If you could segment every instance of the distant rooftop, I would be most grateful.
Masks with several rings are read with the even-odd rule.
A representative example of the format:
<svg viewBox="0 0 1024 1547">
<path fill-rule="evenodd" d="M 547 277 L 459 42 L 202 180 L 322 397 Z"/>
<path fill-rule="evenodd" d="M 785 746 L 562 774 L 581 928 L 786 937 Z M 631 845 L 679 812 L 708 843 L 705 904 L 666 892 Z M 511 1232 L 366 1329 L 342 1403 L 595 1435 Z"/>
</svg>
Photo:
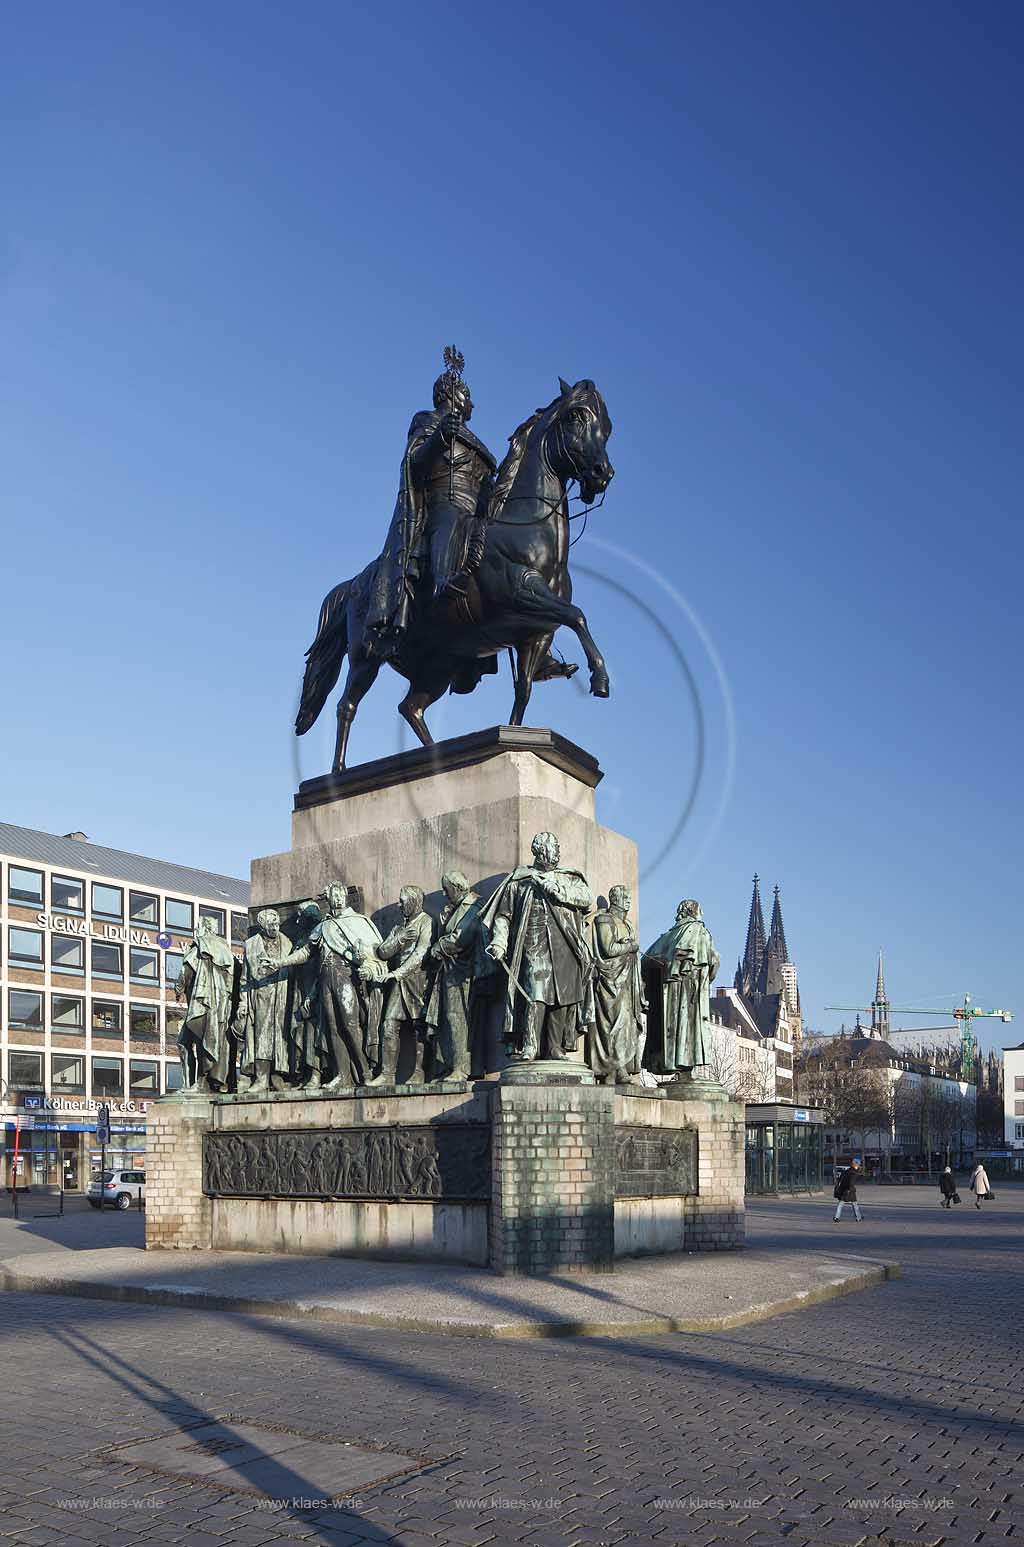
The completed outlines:
<svg viewBox="0 0 1024 1547">
<path fill-rule="evenodd" d="M 20 860 L 31 860 L 77 873 L 84 871 L 166 891 L 176 891 L 214 901 L 218 899 L 244 907 L 248 905 L 251 887 L 247 881 L 97 845 L 75 835 L 58 835 L 0 822 L 0 853 Z"/>
</svg>

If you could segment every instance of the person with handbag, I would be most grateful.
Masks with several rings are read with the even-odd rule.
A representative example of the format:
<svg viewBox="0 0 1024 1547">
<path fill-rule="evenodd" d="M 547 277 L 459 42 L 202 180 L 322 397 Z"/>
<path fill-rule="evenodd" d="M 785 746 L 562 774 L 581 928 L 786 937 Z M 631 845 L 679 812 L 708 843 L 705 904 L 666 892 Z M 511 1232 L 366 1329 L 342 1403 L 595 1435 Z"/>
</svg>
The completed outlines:
<svg viewBox="0 0 1024 1547">
<path fill-rule="evenodd" d="M 973 1171 L 970 1182 L 970 1189 L 975 1193 L 975 1207 L 980 1210 L 982 1199 L 990 1199 L 995 1196 L 991 1191 L 988 1177 L 983 1164 L 979 1162 Z"/>
<path fill-rule="evenodd" d="M 954 1177 L 950 1166 L 946 1166 L 940 1177 L 939 1182 L 941 1194 L 941 1206 L 949 1210 L 954 1201 L 960 1202 Z"/>
<path fill-rule="evenodd" d="M 853 1209 L 855 1220 L 860 1222 L 862 1217 L 857 1198 L 856 1180 L 859 1173 L 859 1163 L 857 1159 L 853 1159 L 850 1166 L 843 1171 L 836 1183 L 834 1193 L 837 1202 L 834 1223 L 840 1220 L 844 1204 L 849 1203 Z"/>
</svg>

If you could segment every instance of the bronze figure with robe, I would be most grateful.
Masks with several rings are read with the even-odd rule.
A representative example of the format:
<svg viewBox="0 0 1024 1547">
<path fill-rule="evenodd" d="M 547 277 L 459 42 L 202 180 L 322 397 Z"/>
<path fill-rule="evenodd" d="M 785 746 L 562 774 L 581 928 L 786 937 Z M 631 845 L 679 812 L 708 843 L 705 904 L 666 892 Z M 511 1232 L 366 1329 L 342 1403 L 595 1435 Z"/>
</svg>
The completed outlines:
<svg viewBox="0 0 1024 1547">
<path fill-rule="evenodd" d="M 710 1063 L 713 1056 L 710 1017 L 710 986 L 716 976 L 721 961 L 696 900 L 686 899 L 678 905 L 675 925 L 653 943 L 643 955 L 643 968 L 650 1008 L 646 1063 L 655 1073 L 672 1074 Z"/>
<path fill-rule="evenodd" d="M 433 385 L 433 410 L 416 413 L 411 422 L 401 469 L 399 492 L 387 537 L 371 586 L 366 615 L 367 641 L 372 654 L 385 661 L 397 658 L 418 607 L 422 611 L 438 601 L 456 601 L 466 593 L 464 566 L 475 523 L 484 518 L 497 467 L 489 448 L 467 427 L 474 408 L 467 383 L 445 372 Z M 466 662 L 466 684 L 456 686 L 456 691 L 469 691 L 483 672 L 497 671 L 495 656 Z"/>
<path fill-rule="evenodd" d="M 289 1043 L 289 959 L 292 955 L 292 943 L 281 931 L 279 913 L 268 907 L 257 914 L 257 931 L 245 941 L 240 999 L 240 1014 L 235 1024 L 244 1032 L 243 1048 L 239 1061 L 240 1072 L 248 1078 L 247 1091 L 260 1092 L 285 1089 L 292 1064 Z"/>
<path fill-rule="evenodd" d="M 186 1000 L 186 1009 L 179 1033 L 178 1043 L 182 1064 L 185 1087 L 197 1090 L 217 1090 L 226 1088 L 229 1076 L 230 1048 L 227 1032 L 231 1019 L 237 965 L 227 940 L 218 934 L 214 920 L 208 917 L 200 917 L 193 941 L 186 952 L 175 988 L 176 998 Z"/>
<path fill-rule="evenodd" d="M 478 1007 L 474 987 L 494 975 L 495 963 L 487 956 L 481 918 L 482 903 L 461 871 L 454 870 L 442 876 L 441 885 L 446 901 L 439 923 L 439 937 L 429 953 L 434 970 L 425 1014 L 428 1036 L 433 1048 L 434 1078 L 460 1080 L 469 1078 L 471 1070 L 471 1045 L 474 1017 Z"/>
<path fill-rule="evenodd" d="M 646 1000 L 640 966 L 640 949 L 634 929 L 628 920 L 631 896 L 627 886 L 617 885 L 609 889 L 609 909 L 598 914 L 594 921 L 594 981 L 595 1017 L 590 1036 L 590 1063 L 597 1077 L 607 1083 L 628 1081 L 640 1073 L 646 1029 Z"/>
<path fill-rule="evenodd" d="M 491 935 L 488 952 L 508 979 L 503 1037 L 510 1055 L 518 1059 L 563 1058 L 576 1050 L 578 1039 L 593 1019 L 593 957 L 584 932 L 584 921 L 593 904 L 589 884 L 580 871 L 559 868 L 560 846 L 554 833 L 541 832 L 532 839 L 533 865 L 518 867 L 503 880 L 485 906 L 482 918 Z"/>
</svg>

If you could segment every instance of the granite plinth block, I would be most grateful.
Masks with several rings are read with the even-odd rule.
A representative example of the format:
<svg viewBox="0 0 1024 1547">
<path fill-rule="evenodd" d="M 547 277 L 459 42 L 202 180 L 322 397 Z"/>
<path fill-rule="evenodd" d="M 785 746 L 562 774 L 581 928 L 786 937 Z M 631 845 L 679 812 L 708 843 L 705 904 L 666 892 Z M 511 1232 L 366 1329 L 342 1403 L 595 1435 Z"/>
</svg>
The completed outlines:
<svg viewBox="0 0 1024 1547">
<path fill-rule="evenodd" d="M 252 861 L 252 907 L 283 906 L 285 914 L 304 899 L 318 897 L 330 881 L 342 881 L 358 890 L 364 911 L 373 915 L 396 904 L 402 885 L 417 884 L 426 892 L 428 911 L 436 914 L 443 902 L 439 877 L 448 870 L 460 869 L 484 897 L 513 866 L 529 860 L 531 839 L 538 831 L 551 830 L 560 838 L 563 865 L 583 871 L 597 897 L 618 881 L 632 888 L 636 916 L 638 872 L 637 845 L 595 820 L 594 790 L 602 775 L 593 757 L 550 730 L 498 727 L 303 783 L 295 798 L 291 850 Z"/>
</svg>

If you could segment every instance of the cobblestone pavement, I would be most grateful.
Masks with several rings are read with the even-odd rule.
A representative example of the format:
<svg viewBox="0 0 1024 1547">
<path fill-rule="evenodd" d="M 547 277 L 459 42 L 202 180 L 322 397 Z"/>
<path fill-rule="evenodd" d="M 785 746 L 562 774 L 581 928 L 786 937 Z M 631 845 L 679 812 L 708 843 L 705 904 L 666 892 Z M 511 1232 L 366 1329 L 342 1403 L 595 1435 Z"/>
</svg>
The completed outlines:
<svg viewBox="0 0 1024 1547">
<path fill-rule="evenodd" d="M 405 1547 L 513 1543 L 534 1547 L 630 1542 L 851 1547 L 855 1544 L 1005 1544 L 1024 1539 L 1024 1353 L 1021 1334 L 1024 1190 L 997 1184 L 998 1198 L 978 1214 L 969 1202 L 947 1215 L 931 1189 L 863 1189 L 865 1222 L 833 1224 L 828 1199 L 756 1204 L 750 1211 L 752 1239 L 783 1254 L 825 1246 L 900 1260 L 903 1276 L 883 1287 L 735 1332 L 628 1339 L 484 1342 L 22 1294 L 0 1295 L 4 1405 L 0 1539 L 27 1543 L 162 1544 L 254 1547 L 298 1540 L 328 1544 L 396 1542 Z M 327 1509 L 310 1508 L 309 1482 L 278 1455 L 275 1492 L 296 1502 L 268 1508 L 254 1497 L 131 1468 L 111 1447 L 180 1431 L 214 1417 L 395 1449 L 425 1458 L 424 1465 Z M 495 1280 L 495 1293 L 513 1293 L 515 1281 Z"/>
</svg>

